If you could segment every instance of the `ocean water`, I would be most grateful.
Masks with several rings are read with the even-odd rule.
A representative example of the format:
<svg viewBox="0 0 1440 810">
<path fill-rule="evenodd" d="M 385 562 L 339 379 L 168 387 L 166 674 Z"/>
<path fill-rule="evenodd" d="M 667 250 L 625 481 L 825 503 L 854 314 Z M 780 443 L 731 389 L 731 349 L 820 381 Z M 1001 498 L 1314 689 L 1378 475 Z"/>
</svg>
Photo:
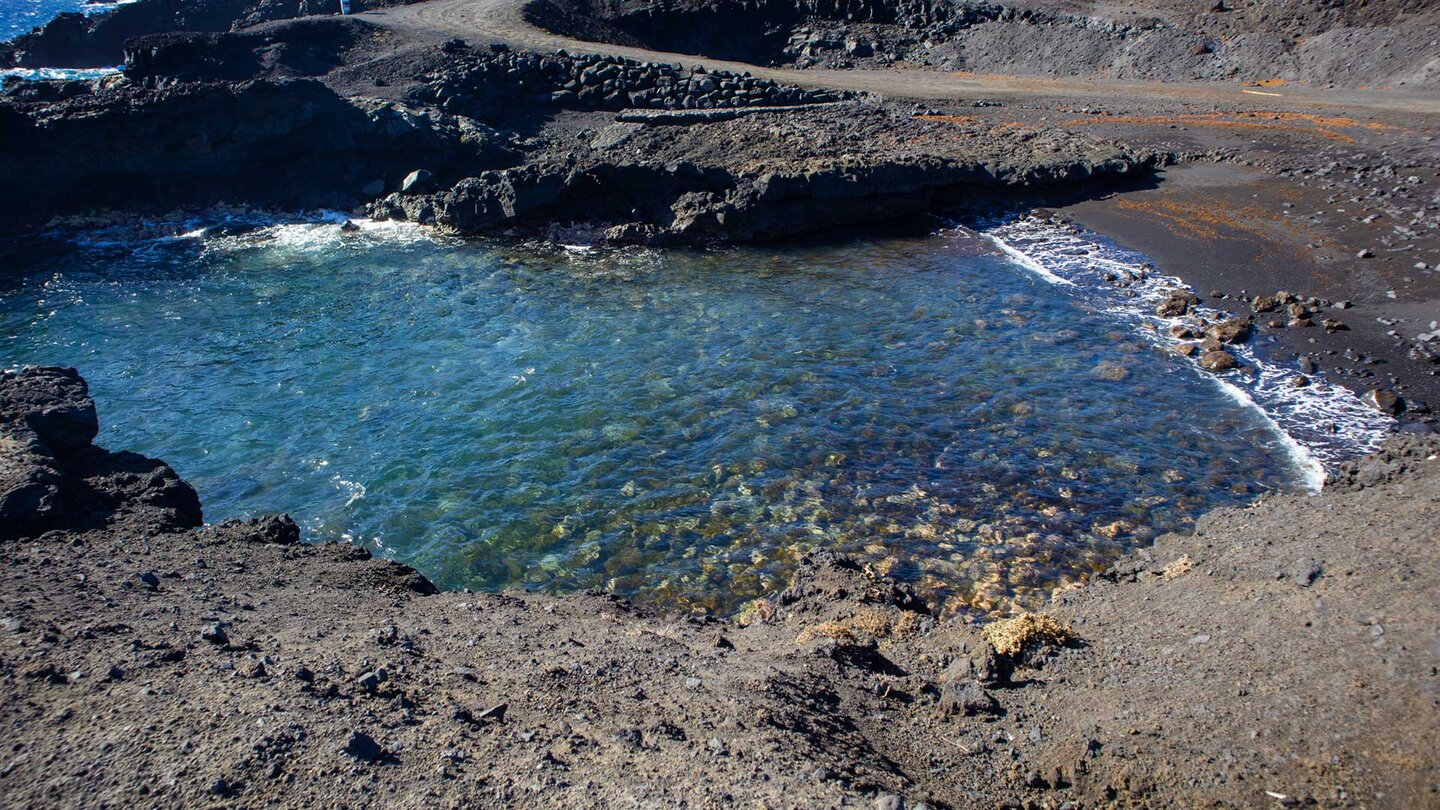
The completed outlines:
<svg viewBox="0 0 1440 810">
<path fill-rule="evenodd" d="M 1141 317 L 1072 279 L 1076 250 L 1053 262 L 1025 223 L 832 245 L 708 250 L 604 250 L 438 238 L 414 226 L 374 223 L 347 235 L 331 221 L 270 226 L 237 236 L 61 236 L 7 253 L 0 282 L 0 364 L 75 364 L 89 379 L 101 413 L 103 444 L 164 458 L 199 489 L 209 521 L 275 511 L 293 514 L 310 540 L 347 540 L 416 566 L 444 588 L 604 589 L 688 611 L 725 612 L 784 585 L 798 555 L 815 548 L 838 548 L 908 582 L 945 610 L 983 613 L 1041 599 L 1048 588 L 1099 569 L 1119 554 L 1214 507 L 1313 487 L 1323 465 L 1363 450 L 1379 426 L 1317 385 L 1313 405 L 1341 422 L 1317 429 L 1313 410 L 1264 412 L 1265 387 L 1224 385 L 1167 349 Z"/>
<path fill-rule="evenodd" d="M 8 40 L 44 25 L 60 13 L 77 11 L 89 14 L 104 13 L 124 3 L 97 3 L 87 4 L 80 0 L 5 0 L 0 5 L 0 40 Z"/>
<path fill-rule="evenodd" d="M 134 0 L 123 0 L 113 3 L 85 3 L 81 0 L 0 0 L 0 41 L 8 40 L 44 25 L 60 13 L 77 11 L 87 14 L 105 13 Z M 92 79 L 117 72 L 115 68 L 103 68 L 73 69 L 58 66 L 43 68 L 0 68 L 0 79 L 14 75 L 27 80 L 81 80 Z"/>
</svg>

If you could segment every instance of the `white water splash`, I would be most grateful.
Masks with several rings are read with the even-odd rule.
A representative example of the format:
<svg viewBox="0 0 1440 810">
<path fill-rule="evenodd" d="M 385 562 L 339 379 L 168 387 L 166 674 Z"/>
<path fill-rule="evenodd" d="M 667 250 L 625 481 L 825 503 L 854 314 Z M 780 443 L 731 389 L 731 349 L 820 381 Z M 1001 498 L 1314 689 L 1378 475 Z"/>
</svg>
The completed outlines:
<svg viewBox="0 0 1440 810">
<path fill-rule="evenodd" d="M 1195 372 L 1213 381 L 1227 396 L 1263 415 L 1307 490 L 1318 493 L 1328 472 L 1343 462 L 1375 450 L 1395 425 L 1391 418 L 1367 406 L 1349 390 L 1312 374 L 1306 387 L 1292 385 L 1298 373 L 1265 359 L 1255 341 L 1226 348 L 1248 367 L 1248 373 L 1211 374 L 1194 365 Z M 1178 278 L 1157 272 L 1143 255 L 1123 250 L 1098 235 L 1030 216 L 980 223 L 976 231 L 1021 266 L 1049 282 L 1072 285 L 1094 305 L 1130 324 L 1135 332 L 1154 345 L 1169 348 L 1188 341 L 1170 337 L 1168 327 L 1186 320 L 1155 315 L 1156 305 L 1177 289 L 1191 289 Z M 1230 317 L 1214 308 L 1195 307 L 1190 311 L 1210 322 Z"/>
<path fill-rule="evenodd" d="M 0 69 L 0 80 L 13 76 L 28 81 L 86 81 L 100 78 L 120 72 L 120 67 L 88 68 L 63 68 L 44 67 L 40 68 L 8 68 Z"/>
</svg>

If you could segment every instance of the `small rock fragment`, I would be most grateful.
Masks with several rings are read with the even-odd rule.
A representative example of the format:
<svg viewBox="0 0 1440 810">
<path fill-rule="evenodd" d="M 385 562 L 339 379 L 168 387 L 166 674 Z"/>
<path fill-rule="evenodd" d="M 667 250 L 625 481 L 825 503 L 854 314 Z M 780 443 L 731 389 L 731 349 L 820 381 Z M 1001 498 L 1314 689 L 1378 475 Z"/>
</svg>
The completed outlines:
<svg viewBox="0 0 1440 810">
<path fill-rule="evenodd" d="M 999 712 L 999 706 L 996 700 L 975 681 L 951 681 L 941 685 L 940 708 L 945 715 L 961 714 L 965 716 L 970 716 L 981 713 L 991 714 Z"/>
<path fill-rule="evenodd" d="M 1393 392 L 1383 389 L 1373 389 L 1368 391 L 1361 397 L 1362 401 L 1379 411 L 1386 414 L 1395 415 L 1404 410 L 1403 400 Z"/>
</svg>

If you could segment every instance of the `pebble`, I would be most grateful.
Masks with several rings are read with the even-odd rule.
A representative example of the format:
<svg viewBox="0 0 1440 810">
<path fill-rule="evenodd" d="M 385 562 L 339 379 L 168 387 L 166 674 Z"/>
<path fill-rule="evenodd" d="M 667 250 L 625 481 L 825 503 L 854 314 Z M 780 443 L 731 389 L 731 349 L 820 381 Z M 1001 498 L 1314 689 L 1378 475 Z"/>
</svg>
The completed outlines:
<svg viewBox="0 0 1440 810">
<path fill-rule="evenodd" d="M 875 810 L 902 810 L 903 804 L 901 798 L 894 794 L 885 793 L 876 798 L 874 806 Z"/>
</svg>

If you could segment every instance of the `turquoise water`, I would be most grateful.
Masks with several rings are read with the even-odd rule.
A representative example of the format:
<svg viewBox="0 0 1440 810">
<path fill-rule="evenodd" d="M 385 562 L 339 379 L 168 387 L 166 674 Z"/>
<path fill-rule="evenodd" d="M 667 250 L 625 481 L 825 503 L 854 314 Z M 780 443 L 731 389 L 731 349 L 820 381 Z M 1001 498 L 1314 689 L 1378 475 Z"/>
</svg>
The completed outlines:
<svg viewBox="0 0 1440 810">
<path fill-rule="evenodd" d="M 25 248 L 2 259 L 13 271 L 0 278 L 0 357 L 6 363 L 74 364 L 86 374 L 100 406 L 103 444 L 164 458 L 199 489 L 209 520 L 283 510 L 298 518 L 310 540 L 345 539 L 415 565 L 445 588 L 600 588 L 694 610 L 725 611 L 783 585 L 797 554 L 820 546 L 851 551 L 951 609 L 991 610 L 1103 565 L 1116 554 L 1217 505 L 1243 503 L 1266 489 L 1294 489 L 1298 473 L 1272 426 L 1183 361 L 1145 343 L 1070 288 L 1047 283 L 976 238 L 956 235 L 857 242 L 837 246 L 701 251 L 580 251 L 551 246 L 438 240 L 401 226 L 346 235 L 332 224 L 278 226 L 242 236 Z"/>
</svg>

